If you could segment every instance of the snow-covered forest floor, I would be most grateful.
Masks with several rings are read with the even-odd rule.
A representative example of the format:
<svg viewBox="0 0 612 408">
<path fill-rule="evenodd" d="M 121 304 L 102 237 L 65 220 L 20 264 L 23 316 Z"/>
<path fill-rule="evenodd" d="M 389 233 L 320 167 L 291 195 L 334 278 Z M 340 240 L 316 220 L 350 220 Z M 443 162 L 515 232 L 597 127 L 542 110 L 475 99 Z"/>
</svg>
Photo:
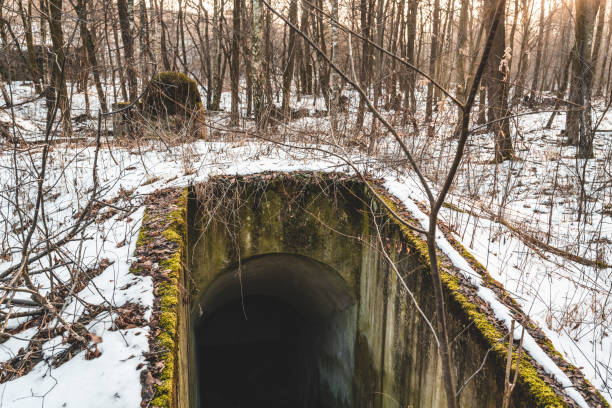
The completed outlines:
<svg viewBox="0 0 612 408">
<path fill-rule="evenodd" d="M 96 164 L 96 115 L 73 124 L 78 142 L 55 144 L 49 152 L 40 227 L 32 228 L 31 255 L 45 254 L 30 265 L 33 284 L 41 295 L 64 296 L 64 303 L 55 320 L 39 322 L 29 289 L 13 293 L 17 302 L 0 302 L 0 321 L 11 337 L 0 344 L 0 407 L 62 406 L 70 394 L 70 406 L 105 406 L 132 407 L 140 405 L 142 385 L 139 373 L 146 361 L 148 326 L 130 323 L 135 305 L 144 306 L 147 321 L 153 302 L 152 278 L 128 274 L 143 213 L 143 199 L 158 188 L 189 185 L 217 174 L 245 174 L 266 171 L 320 170 L 353 172 L 337 155 L 353 162 L 362 172 L 385 180 L 386 187 L 406 204 L 417 220 L 423 216 L 419 205 L 428 203 L 422 188 L 395 143 L 380 130 L 376 145 L 368 149 L 368 139 L 355 140 L 352 130 L 356 101 L 340 120 L 338 133 L 331 134 L 327 118 L 307 117 L 276 126 L 268 135 L 278 143 L 269 143 L 227 129 L 228 117 L 222 113 L 209 114 L 209 140 L 174 144 L 158 140 L 120 143 L 107 132 L 112 124 L 106 118 Z M 576 160 L 574 147 L 566 146 L 560 132 L 564 128 L 565 114 L 558 114 L 550 129 L 543 129 L 551 113 L 543 112 L 512 119 L 516 160 L 493 164 L 493 142 L 489 133 L 478 132 L 469 139 L 466 155 L 440 219 L 506 289 L 540 327 L 569 362 L 581 368 L 589 381 L 612 403 L 612 270 L 612 187 L 612 132 L 596 133 L 594 160 Z M 27 216 L 34 211 L 38 190 L 36 169 L 40 169 L 43 144 L 15 142 L 14 135 L 33 142 L 43 140 L 46 112 L 42 99 L 0 112 L 0 119 L 12 137 L 0 136 L 0 277 L 22 261 L 21 250 L 30 230 Z M 416 118 L 420 131 L 400 124 L 400 115 L 385 113 L 398 127 L 434 188 L 442 182 L 457 145 L 452 136 L 452 107 L 440 105 L 433 138 L 426 138 L 421 116 Z M 82 323 L 92 335 L 87 349 L 70 349 L 66 339 L 77 334 L 62 331 L 62 321 Z M 15 102 L 35 96 L 31 86 L 23 84 L 11 87 Z M 323 99 L 302 98 L 294 107 L 325 109 Z M 79 216 L 89 201 L 96 210 L 92 219 Z M 68 293 L 56 294 L 53 288 L 61 282 L 70 282 Z M 608 113 L 599 128 L 612 130 L 612 113 Z M 74 94 L 73 106 L 83 108 L 83 94 Z M 35 362 L 24 357 L 41 350 L 43 356 Z M 222 107 L 229 111 L 229 95 L 223 94 Z M 90 94 L 92 112 L 96 112 L 95 91 Z M 603 110 L 602 102 L 595 104 L 597 119 Z M 59 250 L 49 246 L 67 237 Z M 366 116 L 365 129 L 371 129 L 371 118 Z M 94 167 L 99 184 L 94 188 Z M 73 116 L 85 113 L 74 108 Z M 0 300 L 6 295 L 0 288 Z"/>
</svg>

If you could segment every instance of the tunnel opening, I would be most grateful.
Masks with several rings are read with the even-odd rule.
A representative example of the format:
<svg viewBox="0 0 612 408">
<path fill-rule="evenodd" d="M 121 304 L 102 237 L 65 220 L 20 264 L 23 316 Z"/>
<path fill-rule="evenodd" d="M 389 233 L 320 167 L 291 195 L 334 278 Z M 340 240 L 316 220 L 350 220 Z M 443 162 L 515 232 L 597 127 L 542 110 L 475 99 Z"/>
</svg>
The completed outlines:
<svg viewBox="0 0 612 408">
<path fill-rule="evenodd" d="M 436 344 L 424 316 L 436 315 L 431 297 L 432 283 L 424 266 L 419 238 L 408 234 L 379 207 L 361 183 L 316 177 L 315 183 L 294 177 L 271 180 L 267 174 L 262 178 L 237 179 L 222 177 L 200 188 L 188 202 L 184 272 L 175 291 L 186 294 L 177 305 L 177 337 L 172 395 L 175 406 L 195 408 L 254 407 L 284 407 L 382 408 L 400 406 L 444 407 L 446 403 Z M 496 359 L 487 358 L 491 345 L 450 291 L 447 298 L 449 333 L 461 333 L 453 339 L 453 356 L 459 383 L 467 382 L 460 395 L 461 406 L 500 407 L 504 386 L 504 371 Z M 396 263 L 397 273 L 393 272 L 381 251 L 383 245 Z M 411 301 L 397 275 L 408 285 L 415 301 Z M 532 401 L 527 389 L 516 391 Z M 523 403 L 513 406 L 537 406 Z"/>
<path fill-rule="evenodd" d="M 195 359 L 197 363 L 197 407 L 227 408 L 232 407 L 352 407 L 353 349 L 355 330 L 355 314 L 354 301 L 343 279 L 330 267 L 307 257 L 285 254 L 268 254 L 244 261 L 239 268 L 231 268 L 218 277 L 202 297 L 194 323 Z"/>
</svg>

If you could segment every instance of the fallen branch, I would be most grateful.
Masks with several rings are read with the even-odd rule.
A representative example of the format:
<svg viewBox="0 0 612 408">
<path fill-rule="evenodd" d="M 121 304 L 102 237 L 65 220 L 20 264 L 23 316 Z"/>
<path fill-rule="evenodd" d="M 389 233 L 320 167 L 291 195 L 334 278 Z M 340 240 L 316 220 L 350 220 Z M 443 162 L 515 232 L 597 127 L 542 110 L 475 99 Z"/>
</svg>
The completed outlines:
<svg viewBox="0 0 612 408">
<path fill-rule="evenodd" d="M 444 203 L 444 207 L 459 212 L 486 219 L 490 221 L 496 222 L 504 226 L 515 236 L 521 240 L 524 244 L 533 249 L 538 248 L 555 255 L 563 257 L 569 260 L 580 264 L 586 266 L 594 267 L 600 269 L 612 268 L 612 265 L 600 260 L 592 260 L 569 252 L 553 246 L 542 241 L 527 233 L 520 228 L 513 225 L 508 221 L 501 217 L 495 214 L 490 210 L 479 206 L 479 209 L 487 215 L 483 217 L 482 213 L 477 214 L 473 211 L 463 209 L 453 204 Z"/>
</svg>

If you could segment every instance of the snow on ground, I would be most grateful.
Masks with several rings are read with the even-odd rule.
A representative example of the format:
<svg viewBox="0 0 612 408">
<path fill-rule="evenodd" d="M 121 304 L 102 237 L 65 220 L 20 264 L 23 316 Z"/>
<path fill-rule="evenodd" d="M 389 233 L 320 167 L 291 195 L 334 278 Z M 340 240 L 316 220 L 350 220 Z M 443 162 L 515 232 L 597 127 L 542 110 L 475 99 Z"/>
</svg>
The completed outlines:
<svg viewBox="0 0 612 408">
<path fill-rule="evenodd" d="M 610 217 L 612 134 L 597 134 L 596 159 L 586 162 L 588 200 L 584 200 L 586 217 L 577 222 L 578 184 L 585 162 L 574 159 L 574 148 L 561 145 L 557 135 L 565 120 L 560 114 L 550 130 L 541 130 L 548 114 L 538 114 L 521 120 L 518 127 L 522 136 L 516 138 L 518 160 L 500 165 L 490 164 L 491 152 L 490 134 L 471 137 L 467 155 L 448 201 L 468 213 L 443 208 L 440 218 L 455 230 L 455 238 L 464 244 L 539 325 L 566 359 L 580 368 L 608 401 L 612 402 L 611 269 L 596 269 L 529 246 L 519 236 L 494 219 L 491 212 L 544 242 L 585 258 L 611 262 L 612 221 Z M 341 160 L 312 150 L 286 149 L 258 142 L 198 142 L 167 148 L 150 143 L 135 149 L 103 146 L 98 161 L 100 187 L 106 200 L 118 196 L 123 209 L 129 208 L 128 215 L 118 211 L 99 222 L 90 224 L 80 236 L 66 245 L 64 260 L 72 263 L 56 270 L 57 278 L 67 282 L 76 272 L 70 265 L 78 264 L 82 272 L 96 267 L 103 258 L 110 264 L 64 305 L 61 316 L 70 323 L 78 320 L 85 312 L 84 303 L 119 307 L 129 302 L 145 307 L 149 319 L 153 298 L 151 278 L 129 275 L 129 267 L 143 212 L 143 197 L 158 188 L 188 185 L 218 174 L 246 174 L 264 171 L 351 171 Z M 130 407 L 139 405 L 141 388 L 139 369 L 148 346 L 145 328 L 114 330 L 112 313 L 102 312 L 87 324 L 101 340 L 99 357 L 87 361 L 84 350 L 57 368 L 50 363 L 65 342 L 61 335 L 42 344 L 43 358 L 28 374 L 0 385 L 0 407 L 82 406 L 107 406 Z M 49 190 L 45 209 L 48 229 L 60 236 L 67 233 L 92 188 L 93 142 L 84 147 L 57 145 L 51 154 L 50 171 L 45 185 Z M 41 147 L 19 151 L 16 158 L 10 150 L 0 153 L 0 221 L 4 223 L 0 259 L 0 273 L 20 260 L 19 248 L 24 235 L 17 229 L 19 214 L 9 199 L 15 186 L 15 165 L 24 179 L 23 185 L 33 185 L 32 163 L 38 163 Z M 416 204 L 427 200 L 413 173 L 402 165 L 385 166 L 361 153 L 350 156 L 365 173 L 384 178 L 386 185 L 420 221 L 424 216 Z M 436 167 L 448 157 L 455 141 L 443 139 L 439 150 L 423 149 L 432 142 L 414 136 L 410 141 L 430 179 L 436 180 Z M 28 328 L 0 345 L 0 363 L 16 355 L 35 333 Z M 525 347 L 561 383 L 569 386 L 567 376 L 544 354 L 534 340 L 527 337 Z M 440 236 L 439 247 L 478 286 L 479 280 L 466 262 Z M 509 324 L 510 315 L 489 290 L 481 286 L 479 295 L 490 304 L 499 318 Z M 34 104 L 20 111 L 24 129 L 31 125 L 27 115 L 40 115 L 43 108 Z M 48 275 L 41 273 L 33 278 L 45 294 L 51 289 Z M 312 117 L 279 130 L 285 132 L 316 124 Z M 35 194 L 34 188 L 22 188 L 20 202 L 32 204 Z M 42 258 L 31 269 L 41 270 L 58 261 Z M 382 156 L 394 159 L 398 153 L 381 142 Z M 567 393 L 582 406 L 587 406 L 570 386 Z M 9 328 L 14 328 L 29 318 L 11 319 Z M 603 122 L 602 128 L 612 129 L 610 114 Z M 40 137 L 40 124 L 28 134 Z M 15 307 L 13 313 L 29 310 Z M 22 97 L 27 98 L 25 85 Z"/>
<path fill-rule="evenodd" d="M 5 342 L 0 344 L 0 361 L 4 362 L 16 356 L 21 348 L 26 348 L 33 336 L 38 332 L 38 328 L 31 328 L 25 330 L 18 335 L 13 337 L 9 339 Z"/>
<path fill-rule="evenodd" d="M 19 136 L 25 140 L 38 140 L 43 139 L 46 121 L 46 104 L 45 99 L 40 97 L 35 91 L 30 81 L 14 81 L 6 84 L 8 93 L 16 104 L 18 105 L 10 109 L 0 109 L 0 124 L 8 125 L 12 131 L 14 125 Z M 93 125 L 95 121 L 91 114 L 97 114 L 100 107 L 96 94 L 95 87 L 88 90 L 89 102 L 89 112 L 86 111 L 85 95 L 81 92 L 77 92 L 76 84 L 68 84 L 68 89 L 72 110 L 72 118 L 80 117 L 79 121 L 73 125 L 76 132 L 87 128 L 87 125 Z M 29 102 L 20 105 L 18 103 L 28 101 Z M 13 122 L 13 118 L 12 113 L 14 113 L 15 121 Z"/>
</svg>

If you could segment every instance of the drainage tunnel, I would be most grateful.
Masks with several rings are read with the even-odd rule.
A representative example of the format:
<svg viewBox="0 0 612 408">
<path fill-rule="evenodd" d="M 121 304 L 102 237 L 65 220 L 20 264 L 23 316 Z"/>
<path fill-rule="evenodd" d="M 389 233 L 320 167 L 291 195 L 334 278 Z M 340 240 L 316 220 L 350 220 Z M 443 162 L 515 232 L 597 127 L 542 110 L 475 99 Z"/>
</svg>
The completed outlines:
<svg viewBox="0 0 612 408">
<path fill-rule="evenodd" d="M 431 280 L 412 243 L 405 241 L 399 227 L 376 208 L 361 184 L 320 180 L 310 184 L 291 178 L 260 182 L 220 179 L 202 189 L 190 203 L 187 212 L 188 245 L 184 262 L 188 267 L 178 288 L 188 294 L 179 305 L 175 399 L 177 407 L 201 408 L 250 407 L 319 407 L 342 408 L 444 407 L 446 402 L 437 351 L 430 329 L 381 253 L 378 233 L 425 316 L 434 317 Z M 490 347 L 457 302 L 447 296 L 449 333 L 455 338 L 452 349 L 458 384 L 467 381 L 471 373 L 478 372 L 461 392 L 461 405 L 488 408 L 498 407 L 503 390 L 504 371 L 494 358 L 485 358 Z"/>
<path fill-rule="evenodd" d="M 233 268 L 224 273 L 212 283 L 200 302 L 201 315 L 194 326 L 195 335 L 200 406 L 221 408 L 230 407 L 333 407 L 352 406 L 353 343 L 355 327 L 354 301 L 343 279 L 329 266 L 302 256 L 283 254 L 268 254 L 247 260 L 238 268 Z"/>
</svg>

